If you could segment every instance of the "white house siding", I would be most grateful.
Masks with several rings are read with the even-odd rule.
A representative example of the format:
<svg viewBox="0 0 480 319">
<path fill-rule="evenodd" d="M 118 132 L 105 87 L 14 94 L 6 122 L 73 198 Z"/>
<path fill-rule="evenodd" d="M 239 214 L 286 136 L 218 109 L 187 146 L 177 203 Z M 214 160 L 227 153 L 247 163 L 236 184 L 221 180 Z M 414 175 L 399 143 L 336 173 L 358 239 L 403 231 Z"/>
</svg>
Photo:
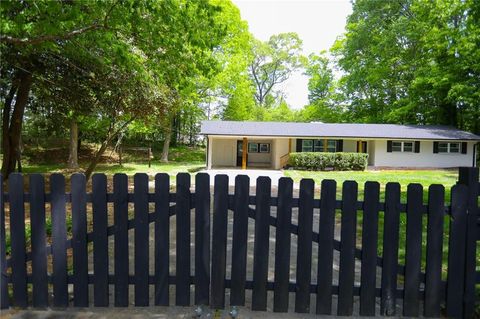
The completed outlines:
<svg viewBox="0 0 480 319">
<path fill-rule="evenodd" d="M 357 152 L 357 140 L 343 140 L 343 152 Z"/>
<path fill-rule="evenodd" d="M 273 148 L 272 159 L 273 168 L 277 169 L 281 169 L 280 164 L 280 158 L 285 155 L 288 154 L 289 148 L 289 138 L 279 138 L 274 140 L 273 144 Z M 292 151 L 294 151 L 294 146 L 292 143 Z"/>
<path fill-rule="evenodd" d="M 210 137 L 210 145 L 212 154 L 211 157 L 211 167 L 232 167 L 236 166 L 236 139 L 218 138 L 214 138 Z"/>
<path fill-rule="evenodd" d="M 443 168 L 465 166 L 472 166 L 474 146 L 474 142 L 468 142 L 467 147 L 467 154 L 455 153 L 456 154 L 433 153 L 433 141 L 420 140 L 420 153 L 387 152 L 387 140 L 376 140 L 375 145 L 374 160 L 373 165 L 379 167 L 434 167 Z"/>
<path fill-rule="evenodd" d="M 249 164 L 253 167 L 258 166 L 267 167 L 271 167 L 271 163 L 273 150 L 274 146 L 272 142 L 273 142 L 273 140 L 261 139 L 248 139 L 248 143 L 265 143 L 270 144 L 270 152 L 268 153 L 248 153 L 248 155 L 247 168 Z"/>
</svg>

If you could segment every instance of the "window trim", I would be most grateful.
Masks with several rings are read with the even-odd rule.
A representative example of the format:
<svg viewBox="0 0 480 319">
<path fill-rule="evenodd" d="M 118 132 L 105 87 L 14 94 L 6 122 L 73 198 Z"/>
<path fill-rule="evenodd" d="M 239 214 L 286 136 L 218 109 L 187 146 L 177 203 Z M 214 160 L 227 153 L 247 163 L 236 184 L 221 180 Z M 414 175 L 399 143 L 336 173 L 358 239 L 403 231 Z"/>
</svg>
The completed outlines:
<svg viewBox="0 0 480 319">
<path fill-rule="evenodd" d="M 392 150 L 391 148 L 392 153 L 414 153 L 415 151 L 415 145 L 413 141 L 404 141 L 392 140 Z M 394 144 L 396 143 L 400 143 L 400 150 L 396 150 Z M 409 144 L 411 148 L 410 149 L 410 150 L 405 151 L 405 144 Z"/>
<path fill-rule="evenodd" d="M 258 143 L 249 142 L 248 145 L 248 153 L 258 153 L 259 151 L 259 147 Z M 251 150 L 251 146 L 253 146 L 253 144 L 256 148 L 256 150 L 254 151 Z"/>
<path fill-rule="evenodd" d="M 438 154 L 461 154 L 462 150 L 462 147 L 461 142 L 445 142 L 441 141 L 443 142 L 438 142 Z M 447 144 L 447 150 L 445 151 L 441 151 L 440 145 L 442 144 Z M 452 152 L 451 149 L 451 145 L 453 144 L 457 145 L 457 150 L 456 152 Z"/>
<path fill-rule="evenodd" d="M 270 153 L 270 143 L 259 143 L 258 150 L 259 153 Z M 262 151 L 262 146 L 266 146 L 267 147 L 266 151 Z"/>
</svg>

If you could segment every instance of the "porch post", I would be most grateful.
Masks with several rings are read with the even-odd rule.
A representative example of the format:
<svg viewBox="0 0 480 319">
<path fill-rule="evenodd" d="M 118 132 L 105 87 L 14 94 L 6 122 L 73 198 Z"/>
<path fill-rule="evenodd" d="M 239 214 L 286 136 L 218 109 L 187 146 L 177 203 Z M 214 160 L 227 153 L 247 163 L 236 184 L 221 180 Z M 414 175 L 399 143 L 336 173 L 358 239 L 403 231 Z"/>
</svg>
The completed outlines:
<svg viewBox="0 0 480 319">
<path fill-rule="evenodd" d="M 289 138 L 289 146 L 288 153 L 290 154 L 291 153 L 292 145 L 292 140 L 293 139 Z"/>
<path fill-rule="evenodd" d="M 246 169 L 247 167 L 247 156 L 248 146 L 248 142 L 246 137 L 243 138 L 242 153 L 242 169 Z"/>
<path fill-rule="evenodd" d="M 363 153 L 363 145 L 362 140 L 359 140 L 358 142 L 359 148 L 358 146 L 358 151 L 359 153 Z"/>
<path fill-rule="evenodd" d="M 212 155 L 213 139 L 211 139 L 208 135 L 207 137 L 207 169 L 211 169 L 212 167 Z"/>
</svg>

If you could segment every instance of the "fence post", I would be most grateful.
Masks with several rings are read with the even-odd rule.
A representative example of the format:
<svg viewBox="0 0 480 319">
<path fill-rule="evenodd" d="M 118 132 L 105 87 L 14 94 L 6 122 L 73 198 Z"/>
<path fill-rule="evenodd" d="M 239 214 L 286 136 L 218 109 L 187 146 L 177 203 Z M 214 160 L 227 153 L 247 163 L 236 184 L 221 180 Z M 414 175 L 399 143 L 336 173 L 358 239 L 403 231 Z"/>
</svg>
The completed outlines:
<svg viewBox="0 0 480 319">
<path fill-rule="evenodd" d="M 479 221 L 478 198 L 480 189 L 479 178 L 479 167 L 460 167 L 459 170 L 458 184 L 462 184 L 468 186 L 467 221 L 466 241 L 465 264 L 465 285 L 463 305 L 464 307 L 464 317 L 468 318 L 473 316 L 476 295 L 475 291 L 476 273 L 475 275 L 476 265 L 476 243 L 480 226 Z"/>
</svg>

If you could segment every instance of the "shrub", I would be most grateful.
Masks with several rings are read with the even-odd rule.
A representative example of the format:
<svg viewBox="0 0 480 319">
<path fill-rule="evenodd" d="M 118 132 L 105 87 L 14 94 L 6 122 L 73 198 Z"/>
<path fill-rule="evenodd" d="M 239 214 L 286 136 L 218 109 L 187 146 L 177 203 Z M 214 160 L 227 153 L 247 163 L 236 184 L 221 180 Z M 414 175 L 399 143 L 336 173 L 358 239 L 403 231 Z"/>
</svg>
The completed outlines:
<svg viewBox="0 0 480 319">
<path fill-rule="evenodd" d="M 318 152 L 301 152 L 299 153 L 290 153 L 289 166 L 297 169 L 318 170 L 323 170 L 330 169 L 342 171 L 349 170 L 365 170 L 368 163 L 368 154 L 362 153 L 348 153 L 340 152 L 336 153 Z"/>
</svg>

